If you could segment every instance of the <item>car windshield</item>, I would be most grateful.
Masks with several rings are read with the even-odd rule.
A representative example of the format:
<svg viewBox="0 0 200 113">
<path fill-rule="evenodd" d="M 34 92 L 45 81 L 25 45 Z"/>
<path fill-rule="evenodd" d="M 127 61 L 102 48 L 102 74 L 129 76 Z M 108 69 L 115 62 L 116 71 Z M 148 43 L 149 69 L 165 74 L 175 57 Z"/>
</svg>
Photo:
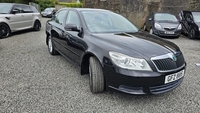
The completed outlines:
<svg viewBox="0 0 200 113">
<path fill-rule="evenodd" d="M 2 3 L 1 5 L 0 3 L 0 14 L 6 14 L 10 13 L 11 9 L 13 5 L 11 4 L 6 4 Z"/>
<path fill-rule="evenodd" d="M 194 21 L 196 22 L 200 22 L 200 13 L 192 13 L 193 15 Z"/>
<path fill-rule="evenodd" d="M 128 20 L 122 16 L 118 14 L 108 11 L 82 11 L 82 14 L 86 23 L 87 26 L 90 32 L 95 33 L 119 33 L 123 32 L 132 33 L 138 32 L 138 28 L 134 25 Z"/>
<path fill-rule="evenodd" d="M 158 21 L 170 21 L 177 22 L 178 21 L 176 17 L 174 15 L 166 13 L 159 13 L 155 14 L 155 20 Z"/>
<path fill-rule="evenodd" d="M 54 9 L 48 8 L 44 10 L 46 11 L 44 12 L 50 12 Z"/>
</svg>

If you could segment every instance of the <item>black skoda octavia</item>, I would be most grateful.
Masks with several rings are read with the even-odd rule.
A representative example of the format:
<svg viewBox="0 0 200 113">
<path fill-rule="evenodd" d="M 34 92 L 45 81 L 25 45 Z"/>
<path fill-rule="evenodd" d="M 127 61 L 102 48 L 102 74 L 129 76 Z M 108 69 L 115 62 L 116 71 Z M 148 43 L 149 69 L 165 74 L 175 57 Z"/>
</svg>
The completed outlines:
<svg viewBox="0 0 200 113">
<path fill-rule="evenodd" d="M 178 46 L 171 42 L 162 39 L 156 36 L 150 35 L 141 31 L 132 23 L 122 16 L 111 11 L 99 9 L 89 9 L 85 8 L 77 9 L 64 8 L 59 10 L 52 18 L 51 20 L 46 22 L 46 43 L 48 46 L 49 53 L 52 55 L 61 54 L 67 59 L 72 61 L 79 66 L 81 75 L 89 74 L 89 84 L 91 92 L 96 93 L 102 92 L 105 90 L 112 89 L 131 94 L 137 94 L 141 95 L 146 94 L 158 94 L 170 91 L 180 85 L 183 80 L 186 67 L 186 64 L 182 53 Z"/>
</svg>

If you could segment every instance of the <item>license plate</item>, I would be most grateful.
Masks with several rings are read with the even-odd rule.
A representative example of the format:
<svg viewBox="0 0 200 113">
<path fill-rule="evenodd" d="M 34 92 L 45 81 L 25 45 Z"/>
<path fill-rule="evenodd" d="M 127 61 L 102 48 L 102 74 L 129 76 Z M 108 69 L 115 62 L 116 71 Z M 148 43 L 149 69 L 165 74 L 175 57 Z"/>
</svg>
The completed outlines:
<svg viewBox="0 0 200 113">
<path fill-rule="evenodd" d="M 175 81 L 183 77 L 184 75 L 184 70 L 180 71 L 176 73 L 169 75 L 165 76 L 165 84 Z"/>
<path fill-rule="evenodd" d="M 174 34 L 174 32 L 165 32 L 165 34 Z"/>
</svg>

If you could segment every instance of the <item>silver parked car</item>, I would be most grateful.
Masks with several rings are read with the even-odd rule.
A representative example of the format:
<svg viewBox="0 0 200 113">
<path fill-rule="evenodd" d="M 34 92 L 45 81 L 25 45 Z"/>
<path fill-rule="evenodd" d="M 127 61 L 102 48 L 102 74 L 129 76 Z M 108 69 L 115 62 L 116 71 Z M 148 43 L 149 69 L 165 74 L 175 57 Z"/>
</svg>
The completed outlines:
<svg viewBox="0 0 200 113">
<path fill-rule="evenodd" d="M 41 21 L 40 23 L 41 16 L 37 9 L 35 7 L 28 5 L 23 4 L 9 3 L 0 3 L 0 38 L 4 38 L 9 36 L 12 32 L 28 29 L 32 29 L 31 28 L 36 31 L 39 31 L 41 27 Z"/>
</svg>

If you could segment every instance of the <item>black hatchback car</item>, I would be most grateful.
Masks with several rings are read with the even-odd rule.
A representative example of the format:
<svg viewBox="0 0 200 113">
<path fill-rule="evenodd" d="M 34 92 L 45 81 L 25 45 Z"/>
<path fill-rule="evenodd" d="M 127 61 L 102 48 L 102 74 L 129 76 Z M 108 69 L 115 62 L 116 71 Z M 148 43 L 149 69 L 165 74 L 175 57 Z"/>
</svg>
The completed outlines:
<svg viewBox="0 0 200 113">
<path fill-rule="evenodd" d="M 182 27 L 175 15 L 169 13 L 165 13 L 157 12 L 158 13 L 153 13 L 148 16 L 144 24 L 144 30 L 149 31 L 150 34 L 154 34 L 158 36 L 176 37 L 179 37 L 181 32 Z"/>
<path fill-rule="evenodd" d="M 183 33 L 188 35 L 188 37 L 192 39 L 195 38 L 200 38 L 200 12 L 194 11 L 181 11 L 179 14 L 180 21 L 182 25 L 182 31 Z"/>
<path fill-rule="evenodd" d="M 186 64 L 182 53 L 178 46 L 171 42 L 162 39 L 156 36 L 142 32 L 132 23 L 122 16 L 111 11 L 99 9 L 90 9 L 84 8 L 78 9 L 71 9 L 65 8 L 60 10 L 53 16 L 51 20 L 46 22 L 46 43 L 48 46 L 48 50 L 51 55 L 55 55 L 59 53 L 79 66 L 81 75 L 89 74 L 89 84 L 91 92 L 96 93 L 102 92 L 106 89 L 112 89 L 131 94 L 160 94 L 171 90 L 180 85 L 183 80 L 186 67 Z"/>
</svg>

